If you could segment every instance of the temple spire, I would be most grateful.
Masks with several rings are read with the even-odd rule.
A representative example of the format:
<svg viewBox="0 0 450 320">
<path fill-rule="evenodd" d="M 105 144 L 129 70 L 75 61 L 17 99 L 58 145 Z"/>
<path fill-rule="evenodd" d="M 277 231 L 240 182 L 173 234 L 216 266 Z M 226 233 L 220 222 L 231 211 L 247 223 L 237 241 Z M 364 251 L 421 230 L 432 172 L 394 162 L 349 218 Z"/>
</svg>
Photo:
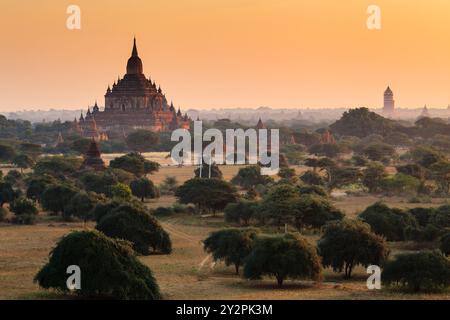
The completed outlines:
<svg viewBox="0 0 450 320">
<path fill-rule="evenodd" d="M 133 46 L 132 55 L 133 57 L 137 57 L 138 55 L 138 53 L 136 43 L 136 39 L 134 36 L 134 42 Z"/>
</svg>

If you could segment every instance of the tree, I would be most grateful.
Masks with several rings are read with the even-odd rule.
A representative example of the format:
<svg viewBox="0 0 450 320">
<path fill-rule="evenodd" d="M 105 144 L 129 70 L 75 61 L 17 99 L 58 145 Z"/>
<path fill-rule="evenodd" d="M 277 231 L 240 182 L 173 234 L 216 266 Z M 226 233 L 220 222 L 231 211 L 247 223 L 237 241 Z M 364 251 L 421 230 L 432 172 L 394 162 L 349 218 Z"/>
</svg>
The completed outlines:
<svg viewBox="0 0 450 320">
<path fill-rule="evenodd" d="M 278 285 L 281 287 L 285 279 L 289 278 L 296 279 L 306 278 L 320 281 L 322 269 L 317 251 L 305 238 L 292 234 L 284 234 L 286 235 L 268 236 L 262 237 L 257 239 L 249 256 L 246 258 L 244 268 L 244 276 L 249 279 L 259 279 L 264 275 L 274 276 L 277 280 Z"/>
<path fill-rule="evenodd" d="M 21 143 L 19 147 L 19 151 L 23 154 L 25 154 L 32 158 L 34 160 L 42 153 L 42 149 L 41 145 L 32 143 L 30 143 L 24 142 L 26 143 Z"/>
<path fill-rule="evenodd" d="M 384 165 L 378 162 L 371 162 L 367 168 L 363 170 L 362 175 L 363 175 L 362 182 L 364 186 L 368 188 L 369 192 L 372 193 L 379 191 L 381 186 L 382 182 L 388 175 L 385 169 Z"/>
<path fill-rule="evenodd" d="M 293 218 L 294 214 L 294 207 L 296 203 L 299 198 L 299 194 L 297 189 L 293 186 L 285 184 L 281 184 L 270 188 L 266 195 L 264 196 L 259 210 L 261 215 L 274 221 L 277 226 L 279 227 L 283 224 L 290 222 Z"/>
<path fill-rule="evenodd" d="M 115 174 L 112 171 L 108 170 L 103 172 L 91 171 L 86 172 L 81 175 L 80 179 L 83 184 L 85 190 L 88 191 L 95 192 L 99 194 L 103 194 L 109 197 L 112 197 L 112 190 L 113 186 L 117 184 L 119 180 Z"/>
<path fill-rule="evenodd" d="M 372 231 L 380 235 L 385 236 L 388 241 L 401 241 L 405 240 L 405 232 L 408 227 L 413 228 L 417 228 L 417 222 L 411 214 L 396 208 L 390 208 L 383 203 L 378 202 L 366 208 L 358 217 L 371 226 Z"/>
<path fill-rule="evenodd" d="M 0 208 L 1 206 L 2 208 L 5 203 L 11 203 L 15 199 L 17 198 L 18 194 L 12 187 L 10 183 L 6 182 L 0 182 Z"/>
<path fill-rule="evenodd" d="M 96 229 L 102 232 L 106 235 L 113 238 L 123 239 L 131 242 L 134 250 L 140 254 L 145 255 L 149 255 L 152 249 L 154 253 L 170 254 L 172 250 L 171 240 L 168 234 L 161 226 L 156 219 L 151 216 L 145 209 L 139 208 L 129 204 L 123 204 L 111 211 L 111 213 L 105 215 L 96 226 Z"/>
<path fill-rule="evenodd" d="M 21 197 L 14 200 L 10 205 L 10 211 L 15 214 L 13 221 L 13 223 L 20 224 L 33 224 L 37 215 L 38 215 L 38 210 L 32 201 L 23 197 Z"/>
<path fill-rule="evenodd" d="M 210 210 L 214 212 L 224 209 L 228 203 L 236 202 L 238 198 L 236 190 L 231 184 L 223 180 L 217 179 L 194 178 L 185 182 L 184 184 L 177 188 L 175 195 L 180 203 L 189 204 L 187 203 L 192 203 L 196 205 L 200 211 L 206 211 Z"/>
<path fill-rule="evenodd" d="M 310 167 L 312 167 L 314 172 L 316 172 L 317 168 L 319 165 L 319 160 L 316 158 L 308 158 L 304 161 L 304 165 Z"/>
<path fill-rule="evenodd" d="M 12 161 L 16 154 L 16 152 L 12 146 L 0 144 L 0 161 L 3 162 L 7 162 Z"/>
<path fill-rule="evenodd" d="M 304 194 L 297 199 L 293 205 L 294 223 L 299 231 L 304 227 L 319 228 L 326 224 L 327 222 L 337 220 L 343 220 L 344 214 L 333 206 L 326 198 L 313 194 Z"/>
<path fill-rule="evenodd" d="M 450 162 L 446 161 L 438 161 L 429 166 L 429 168 L 432 173 L 433 178 L 437 185 L 440 192 L 446 195 L 448 195 L 450 191 Z"/>
<path fill-rule="evenodd" d="M 92 219 L 92 210 L 95 206 L 100 200 L 99 196 L 97 194 L 90 192 L 81 191 L 75 194 L 74 194 L 67 205 L 64 209 L 64 218 L 69 220 L 72 216 L 80 218 L 86 223 L 88 220 Z"/>
<path fill-rule="evenodd" d="M 126 142 L 129 148 L 134 151 L 140 153 L 145 152 L 152 151 L 159 142 L 159 136 L 155 133 L 149 130 L 136 130 L 128 135 L 126 138 Z"/>
<path fill-rule="evenodd" d="M 82 159 L 77 158 L 73 157 L 59 156 L 54 156 L 50 157 L 45 157 L 38 160 L 34 168 L 34 173 L 38 175 L 42 175 L 47 174 L 55 177 L 62 176 L 67 176 L 75 174 L 80 168 L 82 164 Z"/>
<path fill-rule="evenodd" d="M 240 200 L 235 203 L 230 203 L 225 207 L 224 212 L 224 217 L 226 222 L 232 222 L 240 224 L 248 225 L 251 218 L 254 217 L 258 209 L 258 202 L 254 201 L 244 200 Z"/>
<path fill-rule="evenodd" d="M 161 194 L 174 194 L 177 188 L 178 184 L 176 177 L 172 176 L 166 176 L 164 180 L 161 185 L 159 185 L 160 191 L 161 189 Z"/>
<path fill-rule="evenodd" d="M 66 284 L 67 276 L 66 270 L 69 265 L 78 265 L 82 271 L 81 282 L 81 289 L 75 291 L 79 296 L 90 297 L 94 296 L 121 299 L 135 299 L 140 300 L 161 299 L 159 288 L 150 269 L 138 260 L 128 242 L 112 239 L 96 231 L 75 231 L 63 237 L 57 244 L 50 254 L 49 262 L 36 274 L 35 280 L 42 287 L 47 289 L 52 288 L 68 293 L 69 289 Z"/>
<path fill-rule="evenodd" d="M 260 230 L 249 228 L 241 229 L 233 228 L 224 229 L 211 233 L 203 242 L 204 249 L 207 253 L 212 254 L 214 261 L 223 260 L 227 266 L 234 265 L 236 274 L 239 274 L 239 267 L 243 265 L 244 259 L 248 256 L 252 249 L 254 241 Z"/>
<path fill-rule="evenodd" d="M 21 171 L 22 173 L 24 168 L 25 169 L 32 167 L 34 164 L 34 160 L 30 157 L 28 155 L 22 154 L 20 154 L 15 157 L 14 156 L 13 163 L 22 170 Z"/>
<path fill-rule="evenodd" d="M 157 197 L 158 195 L 158 191 L 153 182 L 146 178 L 139 178 L 139 179 L 132 181 L 130 185 L 131 191 L 133 195 L 141 199 L 143 203 L 145 198 L 150 198 L 152 199 Z"/>
<path fill-rule="evenodd" d="M 384 159 L 388 158 L 388 159 L 392 158 L 395 154 L 395 149 L 390 145 L 383 143 L 373 143 L 364 148 L 363 153 L 365 155 L 371 160 L 374 161 L 381 161 Z"/>
<path fill-rule="evenodd" d="M 359 183 L 362 174 L 359 168 L 351 167 L 330 167 L 328 174 L 329 175 L 328 190 L 330 191 L 338 187 Z"/>
<path fill-rule="evenodd" d="M 322 257 L 322 262 L 325 267 L 332 267 L 335 272 L 340 272 L 344 271 L 346 278 L 350 278 L 354 267 L 360 265 L 366 267 L 373 264 L 378 265 L 382 265 L 389 255 L 388 246 L 383 238 L 371 232 L 369 225 L 357 220 L 352 221 L 348 220 L 329 222 L 325 227 L 321 238 L 318 243 L 319 252 Z"/>
<path fill-rule="evenodd" d="M 147 174 L 153 174 L 153 173 L 158 171 L 160 167 L 160 164 L 154 161 L 146 160 L 144 160 L 144 173 Z"/>
<path fill-rule="evenodd" d="M 56 184 L 57 181 L 52 176 L 46 174 L 42 175 L 32 176 L 30 180 L 28 180 L 28 184 L 27 188 L 26 195 L 29 199 L 40 202 L 41 200 L 42 195 L 45 190 L 49 185 Z"/>
<path fill-rule="evenodd" d="M 212 163 L 210 168 L 209 164 L 204 163 L 202 164 L 201 177 L 204 178 L 213 178 L 222 179 L 223 175 L 221 171 L 216 163 Z M 200 177 L 200 168 L 198 168 L 194 171 L 195 177 Z"/>
<path fill-rule="evenodd" d="M 440 249 L 444 255 L 449 256 L 450 254 L 450 232 L 447 232 L 447 233 L 443 235 L 440 241 Z"/>
<path fill-rule="evenodd" d="M 248 189 L 255 186 L 260 184 L 265 185 L 273 181 L 273 179 L 267 176 L 261 174 L 261 167 L 256 165 L 248 166 L 240 168 L 236 176 L 232 178 L 231 183 L 240 186 L 245 189 Z"/>
<path fill-rule="evenodd" d="M 405 165 L 397 166 L 396 169 L 398 173 L 402 173 L 403 174 L 412 176 L 422 181 L 425 179 L 425 170 L 421 165 L 417 164 L 407 164 Z"/>
<path fill-rule="evenodd" d="M 132 194 L 132 192 L 129 186 L 121 183 L 118 183 L 114 185 L 111 190 L 112 196 L 114 198 L 122 200 L 128 200 L 131 198 Z"/>
<path fill-rule="evenodd" d="M 419 252 L 403 254 L 398 255 L 395 260 L 387 262 L 383 271 L 383 282 L 389 285 L 396 285 L 416 292 L 422 290 L 446 289 L 450 284 L 450 262 L 443 254 L 438 251 L 423 251 Z"/>
<path fill-rule="evenodd" d="M 413 195 L 417 193 L 419 188 L 421 184 L 419 180 L 413 176 L 405 175 L 401 173 L 398 173 L 393 176 L 383 179 L 381 185 L 381 189 L 389 194 L 394 195 Z"/>
<path fill-rule="evenodd" d="M 280 168 L 279 173 L 278 171 L 278 176 L 284 179 L 292 179 L 296 174 L 295 169 L 291 168 Z"/>
<path fill-rule="evenodd" d="M 129 154 L 113 159 L 110 163 L 110 167 L 113 168 L 121 169 L 129 172 L 135 175 L 135 176 L 140 177 L 145 174 L 144 167 L 144 162 L 141 158 L 136 156 L 133 154 Z"/>
<path fill-rule="evenodd" d="M 305 171 L 300 177 L 300 180 L 307 184 L 312 185 L 316 185 L 320 186 L 321 185 L 325 185 L 325 182 L 323 177 L 318 173 L 314 171 L 308 170 L 309 171 Z"/>
<path fill-rule="evenodd" d="M 338 156 L 341 151 L 338 145 L 336 144 L 316 144 L 314 145 L 313 145 L 308 149 L 309 153 L 319 156 L 325 156 L 331 158 Z"/>
<path fill-rule="evenodd" d="M 62 213 L 64 217 L 64 211 L 67 205 L 72 198 L 77 192 L 75 188 L 66 184 L 57 184 L 48 186 L 42 195 L 41 202 L 43 209 L 49 211 L 53 212 L 55 214 Z"/>
</svg>

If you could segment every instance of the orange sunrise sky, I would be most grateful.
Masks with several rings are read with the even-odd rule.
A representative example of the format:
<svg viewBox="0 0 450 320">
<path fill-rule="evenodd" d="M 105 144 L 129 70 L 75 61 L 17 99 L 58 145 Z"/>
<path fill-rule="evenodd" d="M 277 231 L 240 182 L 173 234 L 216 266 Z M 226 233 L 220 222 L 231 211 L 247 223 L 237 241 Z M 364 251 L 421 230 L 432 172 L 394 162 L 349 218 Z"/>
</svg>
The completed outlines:
<svg viewBox="0 0 450 320">
<path fill-rule="evenodd" d="M 98 100 L 102 107 L 107 86 L 125 73 L 125 66 L 131 52 L 133 36 L 136 35 L 139 53 L 144 63 L 144 73 L 160 84 L 168 99 L 185 109 L 269 106 L 275 108 L 366 107 L 382 107 L 382 93 L 389 84 L 395 92 L 396 107 L 446 107 L 450 102 L 450 0 L 309 0 L 76 0 L 0 0 L 0 112 L 27 109 L 84 109 Z M 373 31 L 366 29 L 367 7 L 371 4 L 379 5 L 382 11 L 382 30 Z M 81 7 L 81 30 L 67 30 L 66 25 L 66 9 L 71 3 Z"/>
</svg>

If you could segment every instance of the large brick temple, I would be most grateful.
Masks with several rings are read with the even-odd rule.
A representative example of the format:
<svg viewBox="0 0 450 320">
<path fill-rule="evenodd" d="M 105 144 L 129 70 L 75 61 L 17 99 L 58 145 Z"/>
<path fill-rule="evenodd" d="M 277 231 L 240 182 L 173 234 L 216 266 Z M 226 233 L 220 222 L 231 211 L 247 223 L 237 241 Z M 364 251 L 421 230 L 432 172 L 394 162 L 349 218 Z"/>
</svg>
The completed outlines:
<svg viewBox="0 0 450 320">
<path fill-rule="evenodd" d="M 169 105 L 165 96 L 160 87 L 156 86 L 155 82 L 145 76 L 143 72 L 143 65 L 138 53 L 136 42 L 135 38 L 131 56 L 128 60 L 125 76 L 113 84 L 112 88 L 108 86 L 105 96 L 105 106 L 102 112 L 96 102 L 92 109 L 89 107 L 85 116 L 81 115 L 79 120 L 74 119 L 74 127 L 82 136 L 92 138 L 96 140 L 107 140 L 109 132 L 128 132 L 135 129 L 147 129 L 156 132 L 164 132 L 180 128 L 190 128 L 190 120 L 186 114 L 182 114 L 180 109 L 176 110 L 172 103 Z"/>
</svg>

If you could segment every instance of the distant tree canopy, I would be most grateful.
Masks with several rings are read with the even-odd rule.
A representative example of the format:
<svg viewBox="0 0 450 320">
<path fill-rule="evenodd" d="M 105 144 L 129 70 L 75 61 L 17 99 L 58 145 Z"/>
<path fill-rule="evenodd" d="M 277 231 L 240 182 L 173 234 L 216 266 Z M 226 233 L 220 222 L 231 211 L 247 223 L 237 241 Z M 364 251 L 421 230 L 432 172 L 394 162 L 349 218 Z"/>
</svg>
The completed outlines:
<svg viewBox="0 0 450 320">
<path fill-rule="evenodd" d="M 406 232 L 407 228 L 417 228 L 417 222 L 413 216 L 409 212 L 405 212 L 400 209 L 394 208 L 390 208 L 382 202 L 378 202 L 366 208 L 359 216 L 360 219 L 369 224 L 374 232 L 379 235 L 385 236 L 388 241 L 402 241 L 406 239 Z"/>
<path fill-rule="evenodd" d="M 189 204 L 187 203 L 192 203 L 196 205 L 200 211 L 210 211 L 215 212 L 224 209 L 228 203 L 237 202 L 238 195 L 236 190 L 233 185 L 223 180 L 217 179 L 194 178 L 187 181 L 182 185 L 178 187 L 175 194 L 180 203 Z"/>
<path fill-rule="evenodd" d="M 146 178 L 141 178 L 134 180 L 130 183 L 130 187 L 133 195 L 141 199 L 143 203 L 145 198 L 150 198 L 152 199 L 158 197 L 159 193 L 158 190 L 151 180 L 150 180 Z"/>
<path fill-rule="evenodd" d="M 39 159 L 34 167 L 34 173 L 40 175 L 47 174 L 55 177 L 62 176 L 67 176 L 75 174 L 80 168 L 82 163 L 82 159 L 77 158 L 73 157 L 59 156 L 52 156 L 50 157 L 46 157 Z"/>
<path fill-rule="evenodd" d="M 29 156 L 25 154 L 20 154 L 16 156 L 15 156 L 12 161 L 15 165 L 21 169 L 21 171 L 24 169 L 31 168 L 34 164 L 34 160 Z"/>
<path fill-rule="evenodd" d="M 35 279 L 43 289 L 53 288 L 67 293 L 69 290 L 66 285 L 67 277 L 67 267 L 71 265 L 78 265 L 82 271 L 81 282 L 81 289 L 74 291 L 79 295 L 86 297 L 101 297 L 105 298 L 147 300 L 161 299 L 161 295 L 156 281 L 150 269 L 138 260 L 128 242 L 112 239 L 96 231 L 77 231 L 64 236 L 57 244 L 50 254 L 49 262 L 35 275 Z"/>
<path fill-rule="evenodd" d="M 241 224 L 248 225 L 250 220 L 251 219 L 256 216 L 257 211 L 259 206 L 258 207 L 258 202 L 254 201 L 244 200 L 239 200 L 235 203 L 230 203 L 225 207 L 224 212 L 224 217 L 226 222 L 231 222 Z"/>
<path fill-rule="evenodd" d="M 255 239 L 260 230 L 249 228 L 240 229 L 234 228 L 230 228 L 228 229 L 224 229 L 211 233 L 203 242 L 204 250 L 212 255 L 215 261 L 223 260 L 227 266 L 234 265 L 236 274 L 239 274 L 239 267 L 244 264 L 244 259 L 248 256 L 251 251 Z"/>
<path fill-rule="evenodd" d="M 347 220 L 336 222 L 331 222 L 325 226 L 322 237 L 318 243 L 319 252 L 322 257 L 322 262 L 325 267 L 331 266 L 335 272 L 342 272 L 344 269 L 345 277 L 350 278 L 353 270 L 355 266 L 360 265 L 366 267 L 372 264 L 379 265 L 383 264 L 389 254 L 389 250 L 385 241 L 382 237 L 371 232 L 369 225 L 357 220 L 353 221 Z"/>
<path fill-rule="evenodd" d="M 447 232 L 447 233 L 443 235 L 440 241 L 440 249 L 444 255 L 445 254 L 446 256 L 450 256 L 450 232 Z"/>
<path fill-rule="evenodd" d="M 73 196 L 77 193 L 77 190 L 72 186 L 65 184 L 54 184 L 56 185 L 51 185 L 46 188 L 41 197 L 41 204 L 44 210 L 46 210 L 56 214 L 62 213 L 64 217 L 64 211 L 67 205 L 70 201 Z"/>
<path fill-rule="evenodd" d="M 126 142 L 129 148 L 134 151 L 139 153 L 152 151 L 159 142 L 159 136 L 155 133 L 151 131 L 147 130 L 136 130 L 128 135 L 126 138 Z"/>
<path fill-rule="evenodd" d="M 34 224 L 35 218 L 38 214 L 38 210 L 33 201 L 23 197 L 21 197 L 14 200 L 10 205 L 10 211 L 14 213 L 15 215 L 13 219 L 13 223 L 18 224 Z"/>
<path fill-rule="evenodd" d="M 152 252 L 157 253 L 169 254 L 172 250 L 171 240 L 167 232 L 161 226 L 158 221 L 154 218 L 145 210 L 129 204 L 123 204 L 114 209 L 103 217 L 97 225 L 96 229 L 113 238 L 124 239 L 132 243 L 134 250 L 140 254 L 147 255 Z"/>
<path fill-rule="evenodd" d="M 230 182 L 234 184 L 240 186 L 245 189 L 248 189 L 255 186 L 260 184 L 265 185 L 273 181 L 273 179 L 267 176 L 261 174 L 261 167 L 256 165 L 251 166 L 247 166 L 243 168 L 240 168 L 237 174 Z"/>
<path fill-rule="evenodd" d="M 16 156 L 16 152 L 14 148 L 8 145 L 6 145 L 0 144 L 0 161 L 3 162 L 8 162 L 12 161 L 15 156 Z"/>
<path fill-rule="evenodd" d="M 130 153 L 123 156 L 116 158 L 110 162 L 110 167 L 124 170 L 129 172 L 133 174 L 139 178 L 145 174 L 150 174 L 154 172 L 159 170 L 160 165 L 155 162 L 147 160 L 141 155 L 137 153 Z"/>
<path fill-rule="evenodd" d="M 211 166 L 209 164 L 203 163 L 201 171 L 200 168 L 195 169 L 194 173 L 196 178 L 200 177 L 200 171 L 201 173 L 201 177 L 204 178 L 213 178 L 222 179 L 223 175 L 221 171 L 216 163 L 212 163 Z"/>
<path fill-rule="evenodd" d="M 249 279 L 260 279 L 263 275 L 274 276 L 277 280 L 278 285 L 281 286 L 286 278 L 298 279 L 307 279 L 320 280 L 322 271 L 320 260 L 316 248 L 309 244 L 305 238 L 295 234 L 284 234 L 286 235 L 267 236 L 261 237 L 256 240 L 251 252 L 245 261 L 244 270 L 244 276 Z"/>
<path fill-rule="evenodd" d="M 17 191 L 13 189 L 12 185 L 8 182 L 0 182 L 0 207 L 3 207 L 4 204 L 9 203 L 10 203 L 16 199 L 19 195 Z"/>
<path fill-rule="evenodd" d="M 388 176 L 384 165 L 378 162 L 373 162 L 368 165 L 366 169 L 363 170 L 363 177 L 362 181 L 363 185 L 367 188 L 370 193 L 381 191 L 381 184 L 384 179 Z"/>
<path fill-rule="evenodd" d="M 414 291 L 426 290 L 445 289 L 450 285 L 450 261 L 443 254 L 438 251 L 422 251 L 420 252 L 401 254 L 396 256 L 395 260 L 387 262 L 383 271 L 383 282 L 391 286 L 399 286 L 406 289 Z"/>
<path fill-rule="evenodd" d="M 372 143 L 363 149 L 363 154 L 367 156 L 370 160 L 375 161 L 381 161 L 385 159 L 391 159 L 395 154 L 395 150 L 391 145 L 383 143 Z"/>
<path fill-rule="evenodd" d="M 341 119 L 338 120 L 330 126 L 332 132 L 342 136 L 354 136 L 362 138 L 372 134 L 376 134 L 385 135 L 391 132 L 395 127 L 395 122 L 370 111 L 366 108 L 358 108 L 356 109 L 352 109 L 344 113 Z"/>
</svg>

